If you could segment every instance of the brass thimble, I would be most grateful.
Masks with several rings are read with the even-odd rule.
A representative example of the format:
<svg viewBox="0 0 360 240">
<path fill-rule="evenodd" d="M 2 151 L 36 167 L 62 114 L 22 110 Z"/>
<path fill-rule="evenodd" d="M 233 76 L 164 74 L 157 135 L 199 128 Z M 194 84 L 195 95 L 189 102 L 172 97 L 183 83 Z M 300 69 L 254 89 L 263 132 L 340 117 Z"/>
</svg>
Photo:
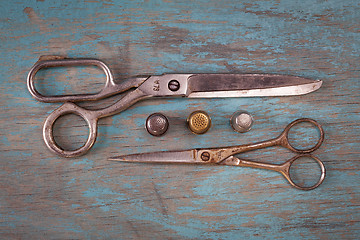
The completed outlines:
<svg viewBox="0 0 360 240">
<path fill-rule="evenodd" d="M 202 111 L 195 111 L 191 113 L 187 119 L 187 123 L 189 128 L 191 131 L 192 132 L 196 134 L 203 134 L 208 131 L 211 126 L 211 119 L 209 115 L 206 112 Z"/>
</svg>

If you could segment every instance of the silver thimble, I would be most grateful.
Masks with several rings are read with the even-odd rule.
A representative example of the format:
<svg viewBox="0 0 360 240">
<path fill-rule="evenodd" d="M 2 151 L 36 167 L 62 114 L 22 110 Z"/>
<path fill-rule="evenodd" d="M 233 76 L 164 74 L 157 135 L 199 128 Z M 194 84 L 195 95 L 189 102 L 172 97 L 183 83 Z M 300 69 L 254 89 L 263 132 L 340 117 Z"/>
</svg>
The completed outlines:
<svg viewBox="0 0 360 240">
<path fill-rule="evenodd" d="M 253 118 L 248 112 L 244 111 L 236 111 L 232 116 L 230 120 L 231 125 L 234 130 L 238 132 L 242 133 L 246 132 L 250 130 L 252 126 L 254 121 Z"/>
<path fill-rule="evenodd" d="M 146 124 L 145 124 L 147 132 L 150 134 L 154 136 L 160 136 L 164 134 L 168 129 L 169 125 L 169 121 L 168 121 L 167 117 L 160 113 L 152 113 L 146 120 Z"/>
</svg>

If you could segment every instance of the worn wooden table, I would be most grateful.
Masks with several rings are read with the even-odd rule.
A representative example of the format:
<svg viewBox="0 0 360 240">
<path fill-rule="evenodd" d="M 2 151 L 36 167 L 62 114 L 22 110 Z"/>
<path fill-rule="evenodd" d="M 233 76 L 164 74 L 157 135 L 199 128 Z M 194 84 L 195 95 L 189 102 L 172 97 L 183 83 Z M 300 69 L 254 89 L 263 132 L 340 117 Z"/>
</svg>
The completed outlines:
<svg viewBox="0 0 360 240">
<path fill-rule="evenodd" d="M 356 239 L 360 235 L 359 182 L 360 165 L 359 98 L 360 10 L 359 1 L 186 1 L 30 1 L 2 1 L 0 11 L 1 85 L 0 148 L 1 154 L 0 239 L 76 239 L 80 238 L 131 239 L 228 239 L 253 238 L 289 238 Z M 98 140 L 92 150 L 84 156 L 72 159 L 64 159 L 49 152 L 42 139 L 42 125 L 44 120 L 59 104 L 40 103 L 31 97 L 26 87 L 26 75 L 40 55 L 65 55 L 71 57 L 96 57 L 108 63 L 119 80 L 138 74 L 160 74 L 164 72 L 197 73 L 270 73 L 287 74 L 323 80 L 323 88 L 309 95 L 289 97 L 222 99 L 159 99 L 143 101 L 120 114 L 100 120 Z M 269 171 L 237 167 L 122 163 L 106 161 L 109 156 L 142 152 L 237 145 L 276 137 L 288 123 L 300 117 L 313 118 L 322 124 L 326 133 L 325 142 L 315 154 L 326 164 L 327 178 L 319 188 L 306 192 L 292 188 L 280 174 Z M 46 94 L 97 91 L 105 78 L 97 68 L 87 67 L 41 71 L 36 85 Z M 58 121 L 55 130 L 56 138 L 64 148 L 80 147 L 87 136 L 87 126 L 79 117 L 68 115 Z M 211 130 L 204 135 L 194 135 L 186 128 L 185 119 L 193 110 L 206 110 L 214 120 Z M 144 129 L 145 118 L 153 112 L 162 112 L 170 118 L 170 129 L 165 136 L 158 138 L 150 136 Z M 234 132 L 227 121 L 236 110 L 247 110 L 255 117 L 254 129 L 244 134 Z M 248 154 L 244 158 L 280 163 L 294 155 L 280 147 Z M 91 109 L 107 106 L 120 97 L 115 97 L 95 103 L 80 104 Z M 306 133 L 300 135 L 299 145 L 309 140 Z"/>
</svg>

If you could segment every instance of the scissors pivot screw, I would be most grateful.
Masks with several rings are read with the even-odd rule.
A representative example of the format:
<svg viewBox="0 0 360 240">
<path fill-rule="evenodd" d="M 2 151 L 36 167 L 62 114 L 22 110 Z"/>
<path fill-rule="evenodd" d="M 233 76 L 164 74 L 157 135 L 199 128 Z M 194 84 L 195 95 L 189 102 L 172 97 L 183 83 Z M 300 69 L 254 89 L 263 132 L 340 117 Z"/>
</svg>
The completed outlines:
<svg viewBox="0 0 360 240">
<path fill-rule="evenodd" d="M 210 153 L 205 151 L 205 153 L 204 151 L 201 155 L 201 159 L 204 161 L 209 161 L 210 159 Z"/>
<path fill-rule="evenodd" d="M 180 85 L 179 81 L 175 80 L 171 80 L 168 84 L 168 86 L 169 90 L 174 91 L 174 92 L 178 90 L 179 90 L 180 86 Z"/>
</svg>

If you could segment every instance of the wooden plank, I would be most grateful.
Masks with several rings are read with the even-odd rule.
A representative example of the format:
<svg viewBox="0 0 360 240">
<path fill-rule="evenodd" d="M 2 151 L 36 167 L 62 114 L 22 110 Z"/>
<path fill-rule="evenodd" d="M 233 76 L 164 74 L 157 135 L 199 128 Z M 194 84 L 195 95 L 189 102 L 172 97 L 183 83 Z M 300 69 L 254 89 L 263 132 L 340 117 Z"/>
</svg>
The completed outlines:
<svg viewBox="0 0 360 240">
<path fill-rule="evenodd" d="M 0 61 L 1 81 L 0 150 L 1 156 L 0 235 L 2 239 L 72 239 L 76 238 L 161 239 L 311 238 L 356 239 L 360 232 L 359 195 L 359 85 L 360 11 L 358 1 L 240 1 L 198 1 L 194 2 L 164 1 L 131 1 L 127 2 L 97 1 L 43 1 L 2 2 L 0 31 L 2 57 Z M 26 75 L 40 55 L 65 55 L 71 57 L 95 57 L 107 62 L 118 80 L 138 74 L 185 73 L 239 73 L 243 72 L 287 74 L 323 80 L 324 84 L 320 90 L 309 95 L 289 97 L 228 99 L 154 99 L 140 102 L 120 114 L 100 120 L 98 141 L 87 155 L 72 159 L 65 159 L 52 154 L 42 141 L 42 122 L 59 104 L 41 103 L 32 98 L 26 88 Z M 107 158 L 115 155 L 154 151 L 227 146 L 254 142 L 276 137 L 289 122 L 300 117 L 314 118 L 323 125 L 326 135 L 325 144 L 314 154 L 326 164 L 327 176 L 324 183 L 314 191 L 304 192 L 291 188 L 284 178 L 275 172 L 245 168 L 214 166 L 147 164 L 108 162 Z M 104 75 L 96 68 L 75 68 L 42 71 L 39 75 L 37 85 L 43 93 L 93 92 L 102 87 Z M 67 148 L 79 147 L 86 140 L 87 128 L 85 122 L 72 115 L 59 120 L 55 132 L 58 141 Z M 186 128 L 185 119 L 193 110 L 206 110 L 212 118 L 213 126 L 206 135 L 194 135 Z M 164 137 L 154 138 L 144 130 L 145 119 L 153 112 L 162 112 L 170 118 L 170 128 Z M 246 110 L 254 115 L 255 123 L 252 130 L 244 134 L 234 133 L 229 124 L 229 119 L 236 110 Z M 273 148 L 241 155 L 246 158 L 276 163 L 284 162 L 295 154 L 280 148 Z M 80 103 L 84 108 L 95 109 L 109 105 L 121 97 L 117 96 L 94 103 Z M 308 141 L 309 132 L 303 132 L 299 137 Z"/>
</svg>

